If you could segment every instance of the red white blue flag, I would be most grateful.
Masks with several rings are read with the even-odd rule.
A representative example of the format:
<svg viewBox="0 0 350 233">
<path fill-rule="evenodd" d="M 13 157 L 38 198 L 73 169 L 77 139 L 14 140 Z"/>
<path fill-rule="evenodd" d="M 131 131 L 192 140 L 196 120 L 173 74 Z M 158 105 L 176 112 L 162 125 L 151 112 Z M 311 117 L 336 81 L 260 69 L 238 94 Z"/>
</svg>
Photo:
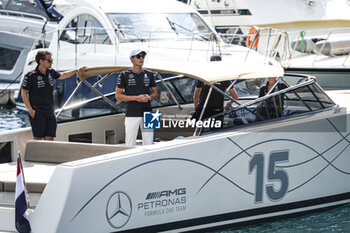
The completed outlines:
<svg viewBox="0 0 350 233">
<path fill-rule="evenodd" d="M 28 208 L 26 194 L 25 188 L 23 180 L 22 170 L 21 168 L 20 159 L 18 156 L 17 161 L 17 178 L 16 182 L 15 203 L 15 224 L 16 228 L 19 233 L 24 233 L 31 232 L 31 228 L 28 216 L 27 209 Z"/>
</svg>

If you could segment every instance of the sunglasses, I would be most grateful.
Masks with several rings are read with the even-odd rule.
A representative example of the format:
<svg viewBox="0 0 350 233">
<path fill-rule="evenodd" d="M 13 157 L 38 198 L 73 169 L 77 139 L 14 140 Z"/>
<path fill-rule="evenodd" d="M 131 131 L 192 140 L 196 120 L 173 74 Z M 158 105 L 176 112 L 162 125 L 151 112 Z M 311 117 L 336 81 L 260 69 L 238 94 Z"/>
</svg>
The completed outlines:
<svg viewBox="0 0 350 233">
<path fill-rule="evenodd" d="M 139 59 L 142 58 L 140 57 L 145 58 L 146 54 L 142 53 L 136 55 L 133 57 L 137 57 L 135 58 Z"/>
<path fill-rule="evenodd" d="M 49 58 L 51 59 L 43 59 L 46 60 L 50 63 L 54 62 L 53 61 L 53 59 Z"/>
</svg>

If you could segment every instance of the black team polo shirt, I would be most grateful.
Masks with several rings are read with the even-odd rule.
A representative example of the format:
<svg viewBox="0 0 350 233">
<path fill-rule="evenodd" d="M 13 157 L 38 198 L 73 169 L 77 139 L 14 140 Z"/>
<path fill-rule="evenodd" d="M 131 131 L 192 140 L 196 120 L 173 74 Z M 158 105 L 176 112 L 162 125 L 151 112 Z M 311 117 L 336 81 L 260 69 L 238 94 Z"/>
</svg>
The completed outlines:
<svg viewBox="0 0 350 233">
<path fill-rule="evenodd" d="M 144 70 L 139 73 L 133 72 L 132 70 L 128 70 L 120 73 L 117 83 L 117 88 L 121 88 L 124 89 L 124 94 L 130 96 L 144 94 L 151 95 L 151 88 L 156 87 L 154 75 L 151 71 Z M 145 103 L 141 102 L 133 101 L 129 101 L 125 103 L 127 107 L 126 114 L 127 117 L 143 117 L 143 112 L 152 110 L 150 101 Z"/>
<path fill-rule="evenodd" d="M 45 112 L 49 113 L 54 112 L 53 87 L 54 80 L 59 78 L 61 74 L 53 69 L 51 68 L 48 69 L 45 75 L 41 73 L 37 66 L 34 71 L 27 73 L 24 78 L 22 84 L 22 88 L 29 91 L 29 97 L 30 103 L 33 109 L 40 112 Z"/>
</svg>

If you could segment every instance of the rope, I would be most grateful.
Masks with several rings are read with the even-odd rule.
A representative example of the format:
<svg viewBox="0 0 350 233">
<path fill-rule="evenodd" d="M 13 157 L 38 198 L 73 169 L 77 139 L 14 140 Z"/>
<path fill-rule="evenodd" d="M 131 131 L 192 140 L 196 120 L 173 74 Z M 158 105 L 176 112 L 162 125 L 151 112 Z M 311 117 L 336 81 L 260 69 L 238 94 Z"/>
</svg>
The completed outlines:
<svg viewBox="0 0 350 233">
<path fill-rule="evenodd" d="M 213 38 L 214 43 L 215 42 L 217 50 L 218 49 L 220 57 L 222 55 L 221 50 L 220 42 L 218 38 L 217 37 L 216 33 L 212 32 L 210 35 L 209 41 L 211 41 Z M 214 48 L 214 44 L 212 47 L 212 52 L 215 52 L 216 49 Z"/>
<path fill-rule="evenodd" d="M 20 76 L 21 78 L 22 72 L 15 78 L 17 79 L 15 79 L 11 82 L 10 82 L 8 86 L 0 92 L 0 96 L 1 95 L 6 91 L 7 91 L 8 88 L 17 81 Z"/>
<path fill-rule="evenodd" d="M 285 31 L 283 31 L 276 39 L 272 48 L 272 54 L 273 58 L 275 58 L 277 55 L 278 49 L 277 49 L 283 42 L 283 44 L 281 47 L 282 52 L 280 54 L 280 62 L 283 67 L 287 66 L 288 68 L 289 64 L 287 64 L 288 60 L 287 58 L 290 53 L 289 41 L 289 37 L 287 32 Z M 283 39 L 285 40 L 282 40 Z"/>
<path fill-rule="evenodd" d="M 300 34 L 301 39 L 300 44 L 300 52 L 303 53 L 305 52 L 305 39 L 304 41 L 305 32 L 303 31 L 301 31 Z"/>
</svg>

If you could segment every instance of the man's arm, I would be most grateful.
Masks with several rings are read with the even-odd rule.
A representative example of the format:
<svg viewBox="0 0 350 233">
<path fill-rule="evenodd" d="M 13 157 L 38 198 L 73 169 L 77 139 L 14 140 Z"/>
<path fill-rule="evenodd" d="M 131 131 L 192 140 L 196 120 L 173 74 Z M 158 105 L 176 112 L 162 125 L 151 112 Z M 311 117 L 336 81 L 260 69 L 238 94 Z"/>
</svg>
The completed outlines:
<svg viewBox="0 0 350 233">
<path fill-rule="evenodd" d="M 193 101 L 194 103 L 195 109 L 197 109 L 199 101 L 199 97 L 201 89 L 201 88 L 196 87 L 194 91 Z"/>
<path fill-rule="evenodd" d="M 234 88 L 230 88 L 232 89 L 229 89 L 229 91 L 232 97 L 236 100 L 238 100 L 238 96 Z"/>
<path fill-rule="evenodd" d="M 26 90 L 22 88 L 21 95 L 24 103 L 31 117 L 34 118 L 35 114 L 35 110 L 32 107 L 29 100 L 28 94 L 29 90 Z"/>
<path fill-rule="evenodd" d="M 86 71 L 87 67 L 85 66 L 81 67 L 77 69 L 75 69 L 68 71 L 66 71 L 61 74 L 58 79 L 66 79 L 72 76 L 79 71 Z"/>
<path fill-rule="evenodd" d="M 238 98 L 238 96 L 234 88 L 230 88 L 229 91 L 233 99 L 237 100 Z M 227 110 L 230 109 L 233 102 L 232 100 L 229 100 L 226 105 L 225 109 Z"/>
<path fill-rule="evenodd" d="M 150 96 L 150 100 L 155 99 L 159 98 L 158 97 L 158 89 L 156 86 L 151 89 L 152 90 L 152 94 Z"/>
</svg>

